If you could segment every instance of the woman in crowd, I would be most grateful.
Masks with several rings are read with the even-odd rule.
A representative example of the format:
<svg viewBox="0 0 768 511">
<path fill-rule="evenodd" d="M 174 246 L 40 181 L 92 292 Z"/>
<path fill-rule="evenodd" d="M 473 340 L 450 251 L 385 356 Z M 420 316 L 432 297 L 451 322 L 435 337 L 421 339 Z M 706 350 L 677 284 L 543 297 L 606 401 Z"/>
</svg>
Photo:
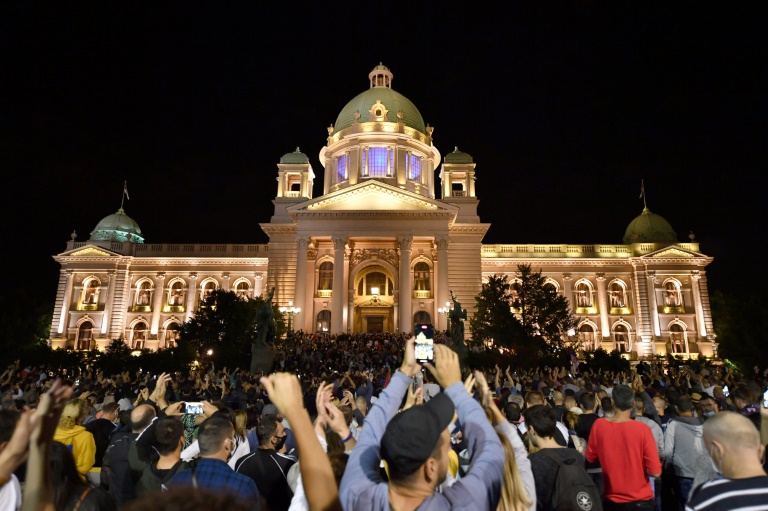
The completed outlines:
<svg viewBox="0 0 768 511">
<path fill-rule="evenodd" d="M 50 460 L 55 511 L 111 511 L 116 509 L 116 505 L 110 494 L 100 487 L 95 487 L 83 482 L 72 453 L 66 445 L 56 441 L 51 444 Z"/>
<path fill-rule="evenodd" d="M 90 405 L 85 399 L 72 399 L 65 406 L 54 435 L 54 440 L 68 446 L 74 458 L 77 469 L 84 481 L 86 475 L 95 464 L 96 446 L 93 435 L 84 428 L 81 424 L 88 411 Z"/>
</svg>

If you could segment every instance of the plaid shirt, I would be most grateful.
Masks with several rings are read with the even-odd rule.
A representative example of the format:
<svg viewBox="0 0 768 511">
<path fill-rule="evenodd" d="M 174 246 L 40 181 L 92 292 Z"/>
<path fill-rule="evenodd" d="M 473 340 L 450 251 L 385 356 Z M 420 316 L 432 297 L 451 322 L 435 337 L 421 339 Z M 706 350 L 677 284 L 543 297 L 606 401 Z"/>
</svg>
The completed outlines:
<svg viewBox="0 0 768 511">
<path fill-rule="evenodd" d="M 207 458 L 200 458 L 194 469 L 194 474 L 198 487 L 214 491 L 226 491 L 231 492 L 252 503 L 257 507 L 260 501 L 259 493 L 256 485 L 253 480 L 246 476 L 237 473 L 225 462 L 217 459 Z M 183 486 L 193 486 L 193 469 L 186 469 L 173 476 L 167 484 L 168 487 Z"/>
</svg>

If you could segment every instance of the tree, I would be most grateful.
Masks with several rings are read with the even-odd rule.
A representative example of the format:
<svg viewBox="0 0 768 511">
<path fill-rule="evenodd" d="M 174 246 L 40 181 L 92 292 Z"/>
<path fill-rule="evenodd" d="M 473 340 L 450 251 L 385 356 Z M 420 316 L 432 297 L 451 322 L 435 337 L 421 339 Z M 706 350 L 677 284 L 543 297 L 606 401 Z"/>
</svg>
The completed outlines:
<svg viewBox="0 0 768 511">
<path fill-rule="evenodd" d="M 494 275 L 489 277 L 488 283 L 484 285 L 481 291 L 476 297 L 476 312 L 470 321 L 473 342 L 485 342 L 491 340 L 495 343 L 507 347 L 511 347 L 519 343 L 523 334 L 520 323 L 514 316 L 511 310 L 511 299 L 510 284 L 506 275 Z"/>
<path fill-rule="evenodd" d="M 242 298 L 233 292 L 218 290 L 213 292 L 203 301 L 193 317 L 181 329 L 178 343 L 181 347 L 186 343 L 191 344 L 201 356 L 206 355 L 212 349 L 212 357 L 225 365 L 247 367 L 250 359 L 249 354 L 255 339 L 258 313 L 264 298 Z M 284 321 L 281 313 L 275 308 L 275 318 L 278 330 L 277 334 L 280 335 L 284 329 Z"/>
<path fill-rule="evenodd" d="M 745 374 L 752 374 L 752 367 L 756 365 L 762 368 L 768 367 L 768 353 L 764 348 L 764 333 L 768 327 L 768 317 L 765 313 L 767 304 L 763 295 L 755 294 L 745 297 L 726 295 L 719 291 L 711 295 L 711 306 L 717 342 L 719 343 L 718 356 L 732 362 Z"/>
<path fill-rule="evenodd" d="M 26 289 L 20 289 L 14 293 L 12 297 L 6 297 L 0 296 L 0 362 L 5 364 L 21 357 L 26 358 L 37 352 L 39 348 L 47 346 L 47 341 L 50 331 L 53 307 L 51 303 L 46 303 Z"/>
</svg>

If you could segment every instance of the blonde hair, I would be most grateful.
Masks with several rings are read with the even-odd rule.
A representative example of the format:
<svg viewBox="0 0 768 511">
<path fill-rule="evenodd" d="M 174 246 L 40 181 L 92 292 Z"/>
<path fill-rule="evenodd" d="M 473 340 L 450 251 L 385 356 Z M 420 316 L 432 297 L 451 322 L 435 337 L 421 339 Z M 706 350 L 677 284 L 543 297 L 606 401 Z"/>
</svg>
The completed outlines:
<svg viewBox="0 0 768 511">
<path fill-rule="evenodd" d="M 72 399 L 66 403 L 62 412 L 58 425 L 59 428 L 64 429 L 71 429 L 75 426 L 79 425 L 85 417 L 90 406 L 85 400 L 77 399 Z"/>
<path fill-rule="evenodd" d="M 234 422 L 234 428 L 236 436 L 244 437 L 246 436 L 247 416 L 247 411 L 239 409 L 233 412 Z"/>
<path fill-rule="evenodd" d="M 498 511 L 525 511 L 529 509 L 531 505 L 530 499 L 526 492 L 518 469 L 514 450 L 508 438 L 502 432 L 496 431 L 504 448 L 505 454 L 505 467 L 502 486 L 501 498 L 497 507 Z"/>
</svg>

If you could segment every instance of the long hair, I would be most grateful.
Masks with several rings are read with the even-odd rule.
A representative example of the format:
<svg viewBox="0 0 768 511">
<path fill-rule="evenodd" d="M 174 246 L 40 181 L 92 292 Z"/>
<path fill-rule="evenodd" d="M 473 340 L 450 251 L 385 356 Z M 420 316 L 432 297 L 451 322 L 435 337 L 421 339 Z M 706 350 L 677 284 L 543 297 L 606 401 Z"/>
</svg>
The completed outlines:
<svg viewBox="0 0 768 511">
<path fill-rule="evenodd" d="M 77 399 L 72 399 L 66 403 L 62 412 L 58 425 L 59 428 L 64 429 L 71 429 L 75 426 L 79 425 L 85 417 L 88 412 L 85 400 Z"/>
<path fill-rule="evenodd" d="M 518 468 L 513 447 L 507 437 L 503 433 L 496 431 L 504 448 L 505 454 L 505 467 L 502 487 L 501 498 L 497 507 L 497 511 L 526 511 L 530 508 L 531 502 L 524 488 Z"/>
<path fill-rule="evenodd" d="M 59 510 L 66 509 L 66 505 L 71 498 L 73 494 L 79 494 L 87 488 L 80 475 L 77 469 L 73 454 L 68 447 L 61 443 L 54 441 L 51 445 L 50 463 L 53 492 L 54 509 Z"/>
</svg>

